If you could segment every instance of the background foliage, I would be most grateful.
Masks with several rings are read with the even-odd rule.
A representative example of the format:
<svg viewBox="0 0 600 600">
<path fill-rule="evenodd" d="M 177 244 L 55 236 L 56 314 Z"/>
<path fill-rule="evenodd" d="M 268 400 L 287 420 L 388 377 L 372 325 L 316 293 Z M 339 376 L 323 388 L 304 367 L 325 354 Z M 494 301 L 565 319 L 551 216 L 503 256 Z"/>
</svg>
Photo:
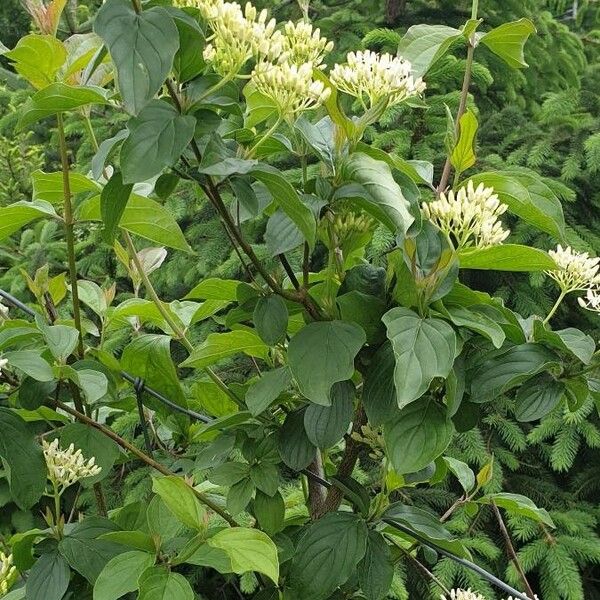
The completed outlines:
<svg viewBox="0 0 600 600">
<path fill-rule="evenodd" d="M 538 31 L 525 48 L 529 70 L 512 71 L 491 53 L 479 52 L 473 74 L 472 107 L 479 112 L 478 171 L 511 166 L 537 171 L 562 200 L 568 224 L 567 239 L 574 248 L 600 254 L 600 8 L 595 1 L 579 2 L 576 15 L 571 2 L 556 0 L 483 0 L 479 11 L 491 26 L 523 17 L 532 18 Z M 508 525 L 524 567 L 547 600 L 600 599 L 600 552 L 598 495 L 600 491 L 600 422 L 592 397 L 574 414 L 556 410 L 533 427 L 515 422 L 510 404 L 484 405 L 483 425 L 456 437 L 452 455 L 480 468 L 494 458 L 494 473 L 490 491 L 504 490 L 525 493 L 549 511 L 558 528 L 552 532 L 524 520 L 512 519 Z M 459 26 L 469 15 L 470 3 L 451 0 L 430 1 L 408 0 L 328 2 L 317 0 L 310 5 L 310 16 L 328 38 L 336 41 L 334 59 L 341 59 L 347 50 L 359 47 L 394 51 L 402 35 L 411 24 L 427 22 Z M 171 252 L 152 279 L 162 299 L 178 298 L 205 277 L 241 278 L 245 275 L 211 207 L 183 182 L 166 203 L 194 247 L 203 247 L 200 256 Z M 446 106 L 455 113 L 466 59 L 461 49 L 443 58 L 428 76 L 427 110 L 391 109 L 379 125 L 370 128 L 366 137 L 378 148 L 442 165 L 445 156 Z M 5 65 L 3 90 L 0 95 L 0 205 L 31 197 L 30 173 L 40 168 L 48 172 L 58 169 L 55 132 L 38 123 L 32 132 L 15 132 L 16 111 L 29 93 Z M 41 221 L 0 249 L 0 286 L 27 301 L 34 299 L 20 273 L 34 274 L 47 263 L 53 276 L 60 273 L 66 260 L 55 223 Z M 552 287 L 543 275 L 491 275 L 469 274 L 469 283 L 478 289 L 500 295 L 510 307 L 524 314 L 548 312 L 552 304 Z M 467 544 L 480 561 L 518 587 L 520 579 L 506 557 L 503 538 L 491 513 L 469 525 L 460 510 L 448 525 L 468 539 Z M 78 242 L 80 276 L 102 285 L 115 278 L 126 281 L 124 267 L 92 236 Z M 139 469 L 118 475 L 121 485 L 107 486 L 110 508 L 140 499 L 148 492 L 147 471 Z M 10 48 L 28 31 L 30 20 L 17 0 L 5 0 L 0 7 L 0 30 L 3 42 Z M 440 592 L 415 569 L 396 574 L 390 598 L 436 598 Z M 433 489 L 412 489 L 405 500 L 443 512 L 457 497 L 457 490 L 445 483 Z M 494 597 L 488 584 L 445 559 L 436 564 L 435 575 L 446 585 L 472 586 Z M 38 515 L 4 504 L 0 529 L 5 536 L 41 524 Z M 573 301 L 561 306 L 557 325 L 577 327 L 600 336 L 597 315 L 576 310 Z M 81 164 L 88 164 L 93 152 L 79 116 L 66 121 L 68 139 Z M 92 123 L 100 139 L 106 139 L 123 127 L 100 109 L 92 112 Z M 134 416 L 125 415 L 113 421 L 114 430 L 141 446 L 143 441 Z M 512 227 L 517 243 L 547 246 L 546 235 L 522 223 Z M 264 222 L 244 226 L 259 256 L 266 257 Z M 264 1 L 278 19 L 300 17 L 293 3 Z M 232 381 L 253 367 L 246 361 L 234 360 L 224 366 L 220 374 Z M 381 230 L 368 251 L 383 264 L 390 240 Z M 100 3 L 77 3 L 74 20 L 84 32 L 90 8 Z M 361 475 L 368 482 L 375 459 L 365 453 L 360 462 Z M 290 486 L 285 505 L 293 509 L 299 491 Z M 241 593 L 252 593 L 256 582 L 246 577 Z M 218 325 L 214 323 L 197 332 L 200 340 Z M 240 593 L 220 582 L 229 598 Z M 213 582 L 200 583 L 209 598 Z M 289 169 L 289 178 L 300 180 L 299 170 Z M 84 503 L 93 501 L 89 490 L 83 493 Z M 118 337 L 110 341 L 115 351 L 121 342 Z M 186 384 L 190 389 L 197 383 L 190 379 Z"/>
</svg>

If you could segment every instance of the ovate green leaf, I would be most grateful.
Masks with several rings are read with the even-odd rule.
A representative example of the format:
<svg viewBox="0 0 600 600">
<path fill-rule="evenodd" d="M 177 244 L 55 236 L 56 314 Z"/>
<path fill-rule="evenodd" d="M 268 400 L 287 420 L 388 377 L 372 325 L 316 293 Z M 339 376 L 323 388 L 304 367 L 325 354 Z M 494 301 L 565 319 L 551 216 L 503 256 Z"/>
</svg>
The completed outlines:
<svg viewBox="0 0 600 600">
<path fill-rule="evenodd" d="M 397 307 L 387 312 L 383 317 L 383 321 L 387 328 L 387 334 L 392 344 L 396 360 L 394 375 L 398 406 L 401 408 L 419 398 L 426 392 L 432 380 L 436 377 L 446 377 L 451 370 L 457 351 L 456 335 L 452 327 L 443 320 L 435 318 L 423 318 L 409 309 Z"/>
<path fill-rule="evenodd" d="M 177 28 L 168 12 L 162 7 L 147 8 L 137 15 L 131 3 L 126 0 L 107 0 L 98 12 L 94 24 L 94 30 L 104 41 L 117 68 L 119 87 L 124 106 L 129 113 L 136 115 L 158 92 L 172 68 L 174 58 L 179 46 L 179 37 Z"/>
<path fill-rule="evenodd" d="M 449 445 L 453 432 L 453 426 L 444 409 L 431 399 L 424 398 L 405 407 L 401 410 L 397 417 L 384 425 L 384 436 L 390 459 L 395 470 L 400 474 L 413 473 L 422 469 L 439 457 Z"/>
<path fill-rule="evenodd" d="M 354 359 L 367 339 L 364 331 L 357 325 L 341 321 L 322 321 L 308 324 L 290 340 L 288 351 L 289 366 L 302 393 L 312 402 L 326 406 L 331 405 L 330 392 L 334 383 L 351 378 L 354 372 Z"/>
<path fill-rule="evenodd" d="M 196 121 L 194 117 L 189 115 L 183 116 L 172 106 L 164 100 L 153 100 L 141 110 L 138 116 L 131 119 L 128 124 L 129 134 L 121 148 L 120 159 L 124 183 L 133 183 L 145 181 L 159 174 L 166 168 L 175 164 L 192 138 Z"/>
</svg>

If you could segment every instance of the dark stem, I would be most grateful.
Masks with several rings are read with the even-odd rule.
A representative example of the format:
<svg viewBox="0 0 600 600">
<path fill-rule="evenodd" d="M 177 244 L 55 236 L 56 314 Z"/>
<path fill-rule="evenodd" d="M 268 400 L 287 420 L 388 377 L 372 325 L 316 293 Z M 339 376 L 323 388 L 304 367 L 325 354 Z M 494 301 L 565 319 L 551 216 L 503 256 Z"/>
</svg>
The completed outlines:
<svg viewBox="0 0 600 600">
<path fill-rule="evenodd" d="M 501 514 L 496 504 L 492 502 L 492 507 L 500 529 L 506 544 L 507 554 L 518 572 L 528 594 L 532 599 L 535 598 L 535 594 L 527 578 L 512 542 L 510 535 L 507 529 Z"/>
<path fill-rule="evenodd" d="M 315 520 L 325 513 L 325 504 L 327 493 L 327 488 L 318 480 L 323 480 L 324 476 L 324 471 L 321 453 L 317 448 L 314 461 L 309 465 L 308 470 L 311 474 L 308 478 L 308 488 L 309 492 L 308 501 L 311 519 Z"/>
<path fill-rule="evenodd" d="M 346 436 L 345 448 L 337 473 L 337 477 L 350 477 L 358 459 L 360 443 L 353 438 L 351 434 Z M 343 498 L 343 492 L 337 487 L 331 487 L 328 492 L 323 508 L 323 514 L 335 511 L 339 508 Z M 367 421 L 366 414 L 361 404 L 358 405 L 354 418 L 352 429 L 352 433 L 360 433 L 362 427 Z"/>
<path fill-rule="evenodd" d="M 285 255 L 286 254 L 279 254 L 278 257 L 282 265 L 292 284 L 296 290 L 300 290 L 301 286 L 294 272 L 294 271 Z"/>
<path fill-rule="evenodd" d="M 147 465 L 166 476 L 175 476 L 175 474 L 166 467 L 149 456 L 132 444 L 105 426 L 101 424 L 84 414 L 59 401 L 54 401 L 55 406 L 80 421 L 98 430 L 111 439 L 124 449 L 131 453 Z M 201 492 L 190 486 L 190 488 L 199 501 L 203 503 L 231 525 L 234 527 L 239 525 L 234 518 L 226 511 L 216 504 Z"/>
</svg>

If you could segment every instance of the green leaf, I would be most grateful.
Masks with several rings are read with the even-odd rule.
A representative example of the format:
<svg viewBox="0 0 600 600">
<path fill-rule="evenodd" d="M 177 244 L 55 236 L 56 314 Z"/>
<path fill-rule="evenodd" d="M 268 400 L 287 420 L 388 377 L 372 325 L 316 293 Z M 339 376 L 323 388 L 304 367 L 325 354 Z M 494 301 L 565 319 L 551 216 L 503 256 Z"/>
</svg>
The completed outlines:
<svg viewBox="0 0 600 600">
<path fill-rule="evenodd" d="M 79 86 L 75 87 L 62 83 L 55 83 L 42 89 L 32 96 L 24 105 L 18 123 L 18 128 L 22 129 L 46 117 L 69 111 L 92 104 L 98 104 L 102 105 L 107 103 L 106 93 L 102 88 Z"/>
<path fill-rule="evenodd" d="M 246 394 L 245 399 L 246 404 L 251 414 L 255 416 L 259 415 L 271 405 L 289 386 L 292 380 L 290 369 L 286 366 L 271 371 L 263 372 L 259 380 L 255 383 L 251 385 Z"/>
<path fill-rule="evenodd" d="M 247 463 L 232 461 L 234 462 L 227 462 L 215 468 L 209 476 L 209 480 L 216 485 L 227 486 L 234 485 L 249 476 L 250 468 L 249 464 Z"/>
<path fill-rule="evenodd" d="M 172 68 L 175 55 L 179 47 L 179 37 L 177 28 L 168 11 L 161 7 L 148 8 L 137 14 L 131 3 L 126 0 L 107 0 L 100 9 L 94 21 L 94 32 L 102 38 L 110 53 L 117 70 L 119 87 L 125 110 L 136 116 L 160 89 Z"/>
<path fill-rule="evenodd" d="M 528 38 L 531 34 L 536 33 L 536 29 L 531 20 L 524 18 L 517 21 L 505 23 L 482 35 L 478 40 L 484 44 L 493 52 L 502 59 L 510 66 L 516 68 L 524 68 L 528 66 L 524 58 L 524 46 Z"/>
<path fill-rule="evenodd" d="M 369 530 L 368 535 L 365 555 L 358 567 L 360 586 L 367 600 L 380 600 L 388 594 L 393 580 L 394 568 L 392 561 L 389 547 L 383 536 L 377 531 Z"/>
<path fill-rule="evenodd" d="M 105 168 L 105 165 L 109 155 L 114 148 L 129 135 L 128 129 L 123 129 L 113 136 L 101 142 L 98 150 L 92 159 L 91 166 L 92 174 L 95 180 L 100 180 L 101 177 Z"/>
<path fill-rule="evenodd" d="M 152 553 L 156 552 L 156 549 L 154 541 L 151 535 L 145 532 L 134 530 L 128 531 L 113 531 L 102 534 L 101 539 L 112 543 L 121 547 L 121 552 L 125 552 L 124 547 L 128 547 Z"/>
<path fill-rule="evenodd" d="M 575 328 L 569 328 L 553 331 L 539 319 L 535 319 L 533 326 L 533 330 L 534 340 L 545 344 L 549 346 L 569 353 L 576 357 L 584 364 L 590 364 L 595 350 L 595 343 L 592 337 Z"/>
<path fill-rule="evenodd" d="M 230 514 L 234 516 L 245 510 L 252 498 L 256 488 L 250 478 L 245 478 L 229 488 L 227 495 L 226 507 Z"/>
<path fill-rule="evenodd" d="M 287 414 L 285 420 L 278 433 L 278 447 L 279 453 L 284 463 L 292 469 L 296 471 L 304 469 L 314 460 L 316 453 L 316 447 L 312 444 L 307 435 L 304 426 L 304 410 L 299 410 Z"/>
<path fill-rule="evenodd" d="M 138 581 L 143 572 L 154 564 L 156 558 L 151 554 L 146 552 L 136 551 L 131 551 L 119 555 L 109 561 L 100 573 L 94 586 L 93 593 L 93 600 L 117 600 L 127 593 L 135 591 L 139 588 Z"/>
<path fill-rule="evenodd" d="M 470 385 L 472 402 L 480 403 L 492 400 L 501 394 L 518 385 L 532 376 L 545 370 L 558 363 L 558 356 L 539 344 L 526 343 L 503 350 L 498 351 L 469 366 L 473 373 Z"/>
<path fill-rule="evenodd" d="M 459 251 L 460 269 L 472 269 L 525 272 L 535 272 L 556 269 L 556 265 L 553 259 L 545 252 L 534 247 L 514 244 L 504 244 L 482 248 L 465 249 Z"/>
<path fill-rule="evenodd" d="M 424 468 L 441 455 L 448 446 L 451 440 L 453 432 L 453 426 L 444 409 L 431 399 L 424 398 L 403 408 L 398 416 L 384 425 L 384 438 L 391 462 L 394 468 L 399 474 L 414 473 Z"/>
<path fill-rule="evenodd" d="M 336 302 L 340 311 L 340 315 L 343 321 L 353 322 L 365 331 L 367 338 L 367 342 L 375 344 L 382 341 L 385 336 L 384 328 L 381 319 L 387 308 L 386 302 L 382 299 L 355 290 L 336 296 Z"/>
<path fill-rule="evenodd" d="M 116 236 L 121 218 L 125 210 L 133 188 L 133 184 L 124 185 L 121 171 L 115 171 L 105 186 L 100 196 L 100 209 L 103 225 L 104 223 L 103 234 L 104 240 L 109 244 L 113 244 Z"/>
<path fill-rule="evenodd" d="M 319 448 L 324 449 L 330 448 L 340 441 L 348 429 L 352 419 L 353 405 L 353 400 L 355 396 L 355 388 L 351 381 L 345 381 L 334 384 L 331 390 L 331 406 L 323 406 L 311 403 L 307 408 L 304 415 L 304 425 L 307 436 L 312 443 Z"/>
<path fill-rule="evenodd" d="M 472 330 L 489 339 L 496 348 L 500 348 L 503 344 L 506 338 L 504 330 L 491 318 L 484 313 L 478 311 L 474 308 L 468 308 L 456 306 L 447 309 L 448 316 L 454 325 Z"/>
<path fill-rule="evenodd" d="M 205 41 L 204 36 L 198 22 L 186 13 L 184 18 L 184 13 L 179 11 L 173 12 L 174 21 L 179 33 L 180 45 L 174 60 L 174 68 L 181 83 L 189 81 L 201 73 L 205 67 L 203 55 L 203 51 L 205 47 Z"/>
<path fill-rule="evenodd" d="M 228 280 L 217 278 L 209 278 L 204 280 L 194 287 L 184 298 L 189 299 L 220 300 L 233 302 L 237 300 L 237 289 L 242 283 L 236 280 Z"/>
<path fill-rule="evenodd" d="M 63 43 L 51 35 L 30 34 L 21 38 L 13 50 L 4 53 L 4 56 L 12 62 L 15 70 L 37 89 L 43 88 L 53 83 L 57 73 L 67 58 L 67 52 Z"/>
<path fill-rule="evenodd" d="M 120 450 L 116 443 L 96 429 L 79 423 L 73 423 L 63 427 L 60 431 L 60 437 L 61 447 L 66 448 L 72 443 L 76 449 L 80 449 L 84 457 L 88 459 L 95 457 L 97 465 L 101 467 L 102 471 L 96 476 L 84 479 L 81 483 L 85 487 L 90 487 L 95 483 L 109 476 L 112 468 L 114 464 L 121 454 Z"/>
<path fill-rule="evenodd" d="M 25 377 L 21 382 L 18 393 L 20 406 L 25 409 L 30 410 L 36 410 L 45 403 L 47 398 L 57 389 L 57 381 L 41 382 L 35 380 L 29 377 Z"/>
<path fill-rule="evenodd" d="M 250 171 L 250 175 L 262 183 L 266 186 L 276 202 L 281 208 L 292 220 L 303 234 L 310 247 L 314 247 L 316 238 L 316 221 L 312 211 L 307 205 L 302 202 L 301 198 L 285 176 L 277 169 L 268 165 L 261 164 Z"/>
<path fill-rule="evenodd" d="M 167 336 L 146 334 L 136 338 L 124 349 L 121 359 L 121 367 L 133 376 L 143 379 L 147 385 L 162 393 L 166 397 L 180 406 L 187 408 L 187 402 L 180 384 L 179 378 L 171 357 L 171 338 Z M 160 411 L 167 411 L 163 414 L 170 414 L 170 410 L 164 408 L 162 404 L 154 405 L 148 400 L 149 405 L 154 406 Z"/>
<path fill-rule="evenodd" d="M 397 397 L 394 376 L 396 361 L 391 342 L 386 341 L 376 352 L 366 373 L 362 401 L 369 421 L 373 426 L 378 426 L 393 418 L 398 412 Z"/>
<path fill-rule="evenodd" d="M 15 502 L 21 509 L 25 510 L 33 506 L 40 498 L 45 490 L 47 469 L 41 448 L 37 443 L 33 432 L 21 418 L 8 408 L 0 407 L 0 456 L 10 469 L 6 473 L 9 482 L 11 494 Z"/>
<path fill-rule="evenodd" d="M 92 538 L 84 532 L 80 533 L 78 531 L 82 525 L 77 525 L 74 531 L 59 542 L 59 551 L 73 569 L 83 576 L 93 585 L 100 573 L 109 561 L 116 556 L 125 552 L 125 548 L 106 539 L 96 539 Z"/>
<path fill-rule="evenodd" d="M 396 360 L 394 375 L 398 406 L 401 408 L 421 397 L 427 390 L 434 377 L 447 377 L 452 367 L 457 351 L 457 342 L 454 330 L 448 323 L 436 318 L 423 318 L 409 309 L 397 307 L 387 312 L 382 318 L 387 330 L 387 334 L 392 344 Z"/>
<path fill-rule="evenodd" d="M 70 571 L 68 563 L 56 550 L 42 555 L 34 564 L 29 573 L 26 585 L 26 596 L 27 600 L 61 600 L 69 585 L 70 575 Z"/>
<path fill-rule="evenodd" d="M 252 81 L 243 88 L 243 94 L 246 99 L 246 113 L 244 117 L 244 127 L 252 129 L 275 114 L 277 110 L 277 106 L 274 101 L 257 90 Z"/>
<path fill-rule="evenodd" d="M 284 300 L 279 295 L 271 295 L 259 298 L 253 313 L 253 320 L 257 331 L 261 339 L 269 346 L 274 346 L 283 341 L 286 335 L 289 315 L 287 307 Z"/>
<path fill-rule="evenodd" d="M 342 164 L 342 173 L 345 179 L 359 185 L 342 186 L 336 193 L 336 198 L 354 200 L 362 208 L 378 220 L 394 233 L 406 234 L 415 219 L 410 212 L 410 203 L 404 196 L 402 190 L 393 177 L 390 168 L 385 162 L 377 160 L 361 152 L 355 152 Z"/>
<path fill-rule="evenodd" d="M 70 379 L 82 390 L 88 403 L 93 403 L 103 398 L 108 393 L 108 380 L 106 374 L 99 370 L 82 368 L 72 369 L 66 368 L 66 376 Z"/>
<path fill-rule="evenodd" d="M 515 417 L 520 422 L 530 422 L 540 419 L 553 410 L 560 401 L 565 391 L 565 384 L 556 380 L 545 372 L 540 374 L 525 382 L 518 390 L 515 399 Z"/>
<path fill-rule="evenodd" d="M 366 341 L 366 335 L 358 325 L 341 321 L 323 321 L 308 324 L 292 337 L 288 347 L 288 356 L 289 366 L 302 394 L 314 403 L 326 406 L 331 405 L 330 392 L 334 383 L 351 378 L 354 373 L 354 359 Z"/>
<path fill-rule="evenodd" d="M 175 108 L 165 101 L 161 100 L 153 100 L 141 110 L 138 116 L 131 119 L 128 123 L 129 135 L 122 146 L 120 156 L 120 162 L 123 173 L 123 181 L 130 184 L 148 180 L 159 174 L 167 167 L 174 165 L 178 160 L 192 138 L 196 121 L 194 117 L 181 115 Z"/>
<path fill-rule="evenodd" d="M 475 164 L 476 160 L 475 151 L 475 141 L 478 128 L 478 121 L 474 114 L 471 110 L 467 110 L 460 119 L 460 136 L 457 143 L 452 152 L 451 157 L 452 164 L 458 174 L 463 172 Z"/>
<path fill-rule="evenodd" d="M 440 522 L 438 516 L 428 511 L 412 506 L 405 505 L 399 502 L 390 505 L 384 514 L 382 519 L 393 521 L 403 525 L 411 530 L 415 533 L 457 556 L 465 558 L 470 558 L 469 552 L 463 545 L 461 541 L 453 536 Z"/>
<path fill-rule="evenodd" d="M 356 567 L 365 554 L 368 532 L 365 522 L 359 516 L 349 513 L 330 513 L 310 525 L 299 541 L 291 564 L 289 577 L 293 588 L 300 598 L 319 600 L 327 598 L 341 585 L 345 583 L 356 571 Z"/>
<path fill-rule="evenodd" d="M 252 506 L 252 511 L 257 520 L 260 527 L 263 530 L 269 535 L 273 535 L 281 531 L 284 527 L 285 511 L 285 503 L 281 494 L 277 491 L 274 495 L 270 496 L 257 489 Z"/>
<path fill-rule="evenodd" d="M 487 494 L 476 501 L 482 504 L 495 504 L 499 507 L 505 509 L 509 514 L 519 516 L 526 517 L 545 524 L 554 528 L 554 523 L 546 510 L 538 507 L 528 498 L 519 494 L 505 493 L 495 493 L 493 494 Z"/>
<path fill-rule="evenodd" d="M 41 357 L 38 352 L 30 350 L 17 351 L 7 352 L 3 357 L 8 360 L 9 365 L 20 370 L 27 375 L 38 381 L 45 382 L 51 381 L 55 378 L 53 372 L 48 362 Z"/>
<path fill-rule="evenodd" d="M 190 486 L 180 477 L 175 476 L 166 476 L 168 477 L 153 478 L 152 490 L 159 495 L 174 515 L 189 528 L 196 529 L 202 531 L 206 530 L 206 513 Z"/>
<path fill-rule="evenodd" d="M 462 37 L 462 32 L 458 29 L 441 25 L 429 25 L 423 24 L 411 26 L 400 42 L 397 53 L 411 62 L 412 72 L 415 77 L 421 77 L 446 53 L 454 41 Z"/>
<path fill-rule="evenodd" d="M 187 580 L 183 575 L 169 571 L 166 567 L 151 567 L 142 574 L 139 581 L 139 591 L 138 600 L 192 600 L 196 597 L 192 588 Z"/>
<path fill-rule="evenodd" d="M 60 362 L 64 363 L 69 356 L 73 353 L 77 345 L 79 335 L 78 330 L 73 327 L 62 325 L 55 325 L 51 326 L 44 326 L 42 331 L 49 349 L 55 358 Z"/>
<path fill-rule="evenodd" d="M 180 366 L 186 367 L 203 368 L 211 365 L 221 360 L 242 352 L 250 356 L 265 359 L 268 353 L 268 348 L 263 341 L 259 338 L 257 334 L 250 330 L 244 329 L 223 333 L 215 333 L 209 334 L 204 342 L 195 348 L 189 357 Z"/>
<path fill-rule="evenodd" d="M 502 203 L 506 204 L 511 212 L 527 222 L 561 240 L 565 239 L 565 222 L 562 206 L 560 201 L 553 192 L 538 176 L 534 177 L 527 173 L 519 171 L 509 171 L 503 172 L 493 171 L 478 174 L 470 178 L 476 187 L 481 183 L 488 187 L 492 187 Z"/>
<path fill-rule="evenodd" d="M 279 577 L 279 566 L 277 548 L 271 539 L 264 533 L 255 529 L 251 529 L 240 527 L 232 527 L 220 531 L 215 535 L 207 540 L 208 545 L 226 552 L 231 561 L 231 568 L 234 573 L 241 574 L 251 570 L 264 574 L 277 584 Z"/>
<path fill-rule="evenodd" d="M 475 475 L 470 467 L 465 463 L 457 459 L 450 457 L 444 457 L 444 460 L 448 468 L 456 477 L 467 494 L 473 490 L 476 484 Z"/>
<path fill-rule="evenodd" d="M 250 477 L 257 489 L 271 496 L 272 496 L 277 492 L 279 485 L 279 471 L 276 465 L 265 461 L 261 461 L 250 468 Z"/>
<path fill-rule="evenodd" d="M 179 226 L 172 215 L 164 206 L 153 200 L 136 194 L 132 194 L 122 215 L 119 226 L 123 229 L 157 244 L 188 252 L 191 250 Z M 79 208 L 78 219 L 82 221 L 102 221 L 100 194 L 84 202 Z"/>
<path fill-rule="evenodd" d="M 20 202 L 4 207 L 0 207 L 0 240 L 3 240 L 19 230 L 25 225 L 39 218 L 49 216 L 56 217 L 56 213 L 50 204 L 39 202 Z"/>
<path fill-rule="evenodd" d="M 148 528 L 154 539 L 158 538 L 157 545 L 162 541 L 168 541 L 179 536 L 185 528 L 181 521 L 178 519 L 159 496 L 154 496 L 147 506 L 146 513 L 146 517 Z"/>
<path fill-rule="evenodd" d="M 38 169 L 31 174 L 33 189 L 33 200 L 40 200 L 48 202 L 52 204 L 62 204 L 64 200 L 63 173 L 59 172 L 46 173 Z M 90 179 L 79 173 L 69 172 L 69 187 L 72 194 L 74 195 L 87 192 L 96 192 L 100 191 L 100 187 Z"/>
</svg>

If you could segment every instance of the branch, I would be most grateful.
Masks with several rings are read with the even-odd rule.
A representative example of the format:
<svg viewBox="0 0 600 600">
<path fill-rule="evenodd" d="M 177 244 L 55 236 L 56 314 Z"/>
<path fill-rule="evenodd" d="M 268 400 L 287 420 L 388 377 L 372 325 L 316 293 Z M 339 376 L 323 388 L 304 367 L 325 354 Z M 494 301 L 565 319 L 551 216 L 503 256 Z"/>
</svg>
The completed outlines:
<svg viewBox="0 0 600 600">
<path fill-rule="evenodd" d="M 176 475 L 172 471 L 149 456 L 132 444 L 108 428 L 82 413 L 57 400 L 53 400 L 53 405 L 74 417 L 78 420 L 96 429 L 111 439 L 121 447 L 135 456 L 149 466 L 166 476 L 172 476 Z M 211 500 L 204 494 L 193 487 L 189 486 L 198 500 L 224 519 L 228 523 L 233 527 L 238 526 L 238 524 L 230 514 Z"/>
<path fill-rule="evenodd" d="M 515 567 L 523 583 L 528 594 L 532 599 L 537 597 L 534 592 L 529 583 L 514 547 L 509 533 L 504 522 L 501 514 L 496 504 L 493 501 L 491 504 L 501 532 L 504 538 L 506 545 L 507 553 L 511 561 Z"/>
<path fill-rule="evenodd" d="M 345 448 L 337 473 L 337 477 L 350 477 L 358 459 L 360 443 L 352 437 L 352 433 L 359 433 L 362 427 L 367 421 L 365 411 L 360 403 L 354 417 L 351 435 L 346 436 Z M 335 487 L 330 487 L 323 508 L 321 515 L 335 511 L 339 508 L 344 495 L 341 489 Z"/>
</svg>

